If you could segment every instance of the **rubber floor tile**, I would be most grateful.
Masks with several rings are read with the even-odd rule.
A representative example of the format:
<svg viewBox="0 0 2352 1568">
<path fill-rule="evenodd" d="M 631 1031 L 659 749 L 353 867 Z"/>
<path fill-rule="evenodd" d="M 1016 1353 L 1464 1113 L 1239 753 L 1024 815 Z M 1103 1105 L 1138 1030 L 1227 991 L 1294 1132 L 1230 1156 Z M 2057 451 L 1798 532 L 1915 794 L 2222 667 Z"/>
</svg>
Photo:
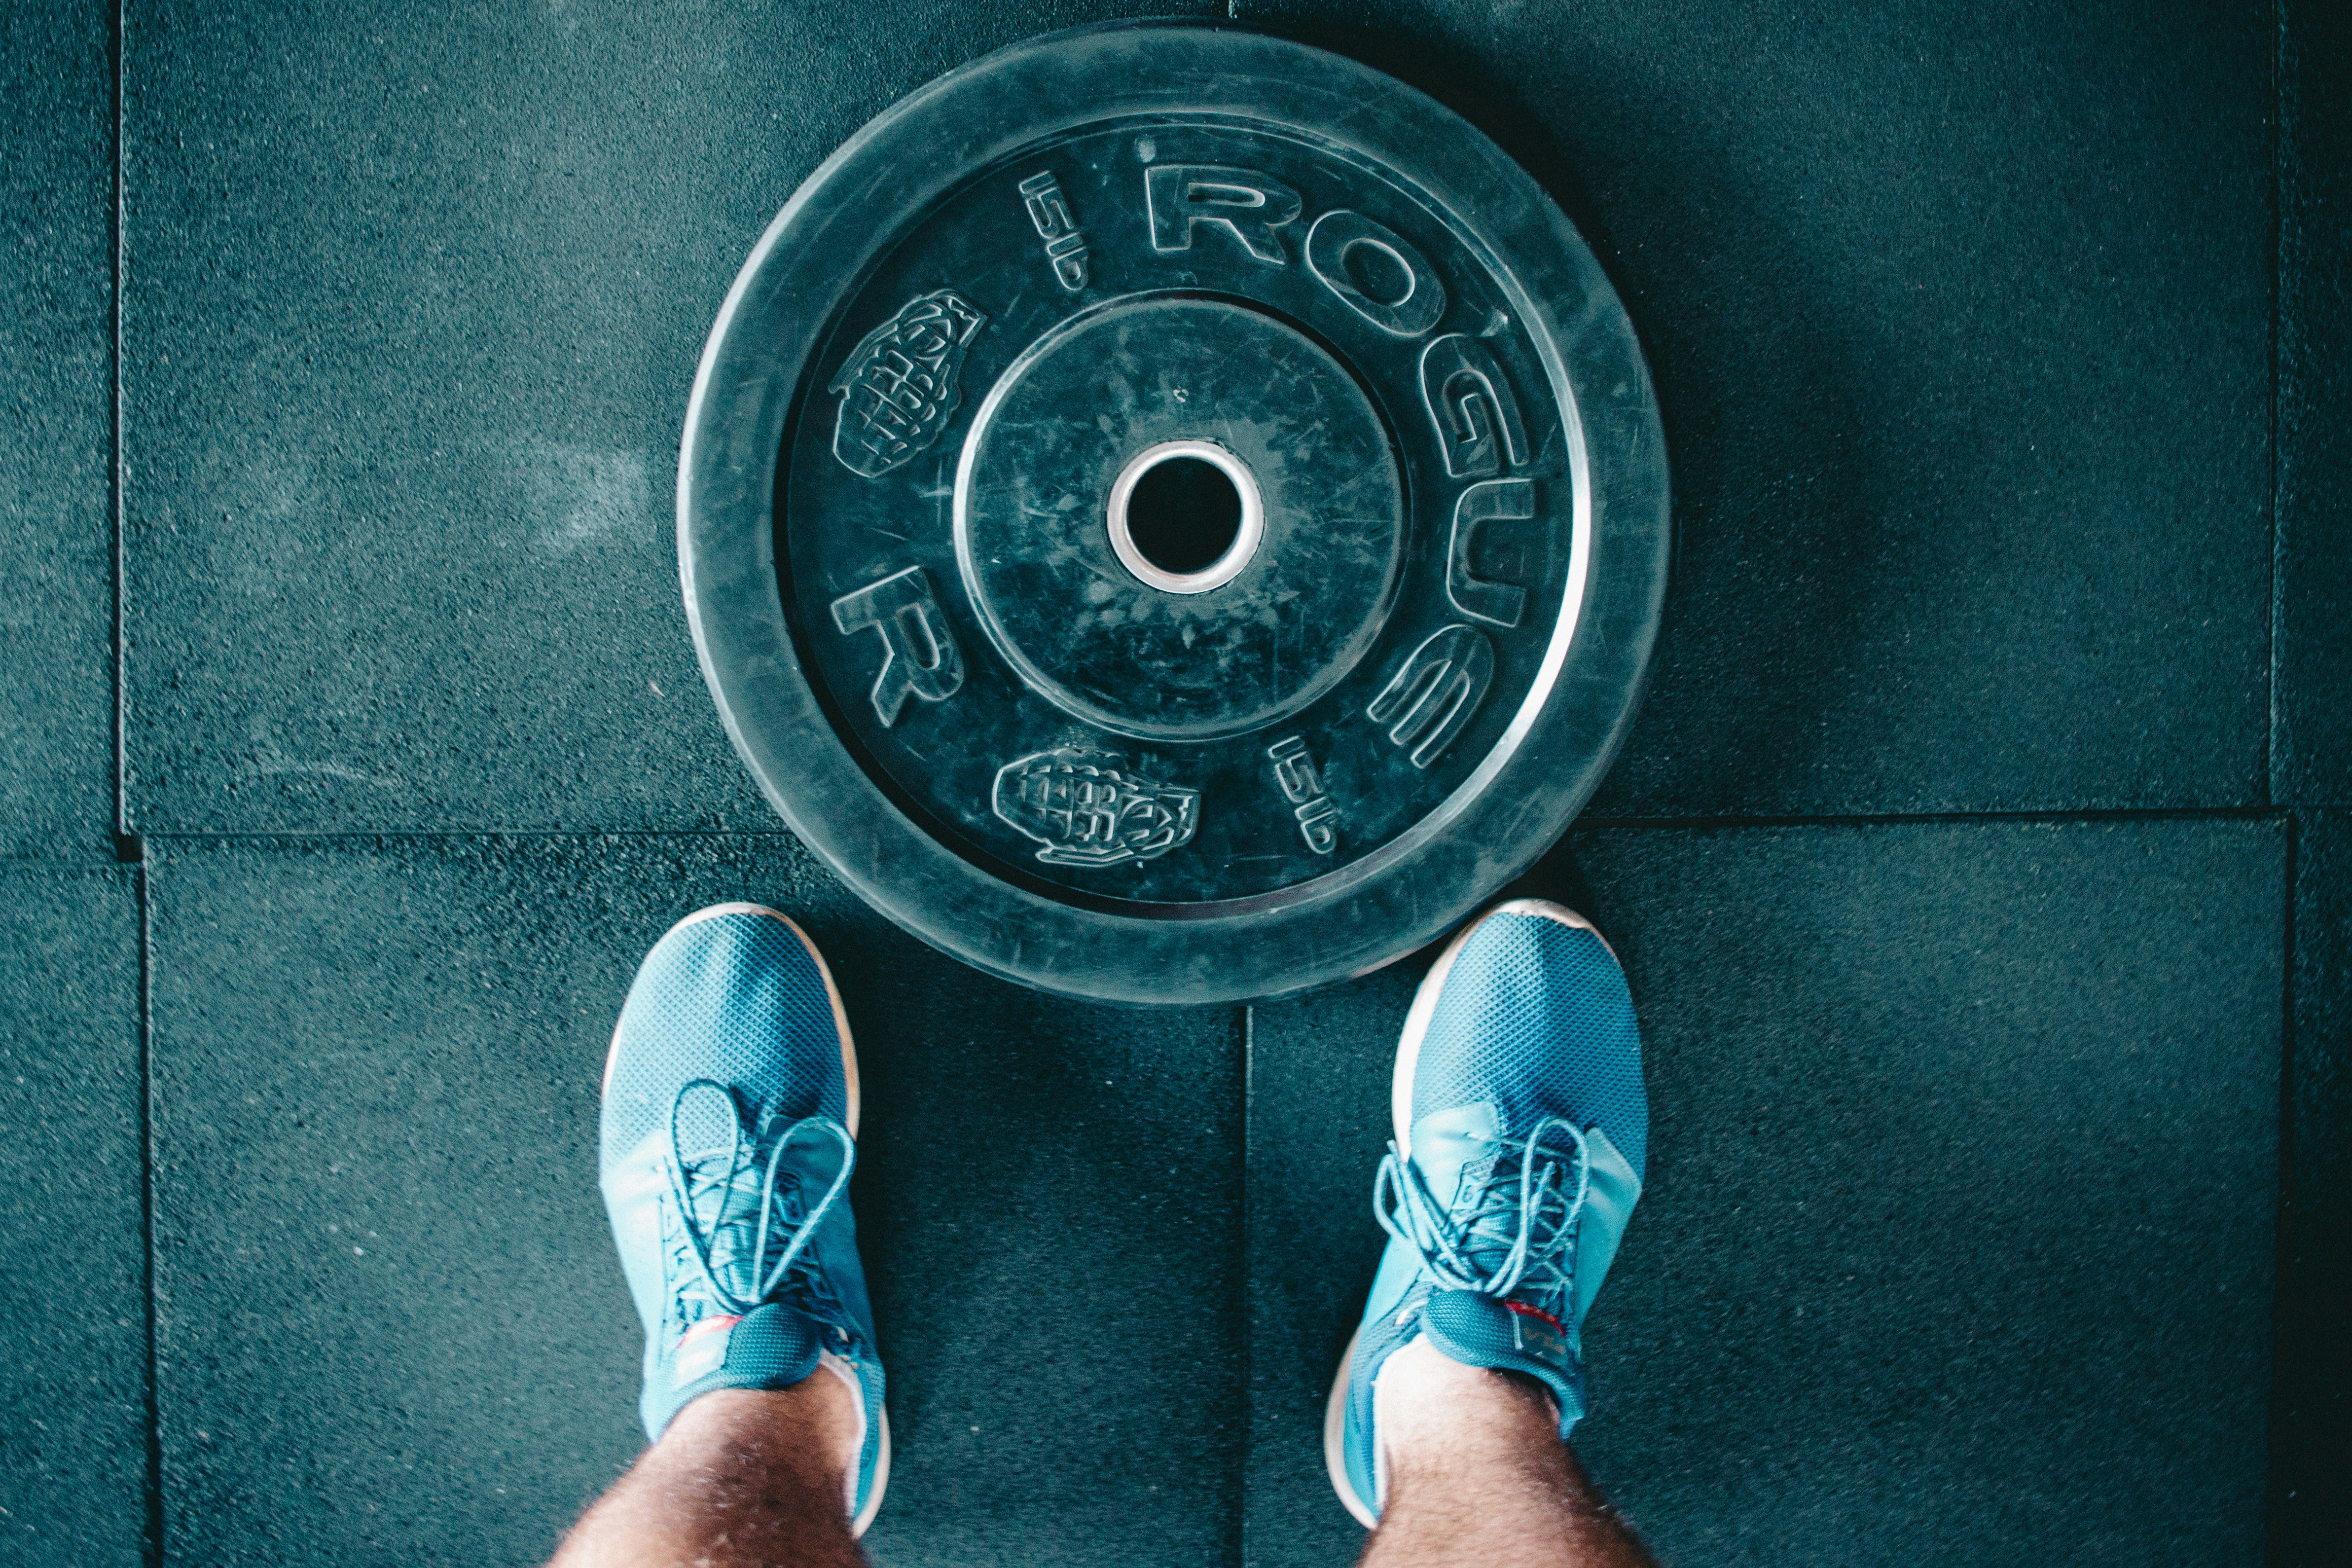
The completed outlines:
<svg viewBox="0 0 2352 1568">
<path fill-rule="evenodd" d="M 148 1539 L 147 1286 L 142 1202 L 140 942 L 137 872 L 17 865 L 0 866 L 0 1562 L 26 1568 L 138 1568 Z"/>
<path fill-rule="evenodd" d="M 2274 799 L 2284 805 L 2352 805 L 2352 16 L 2338 5 L 2291 0 L 2281 6 L 2279 177 L 2281 196 L 2279 251 L 2276 717 L 2273 762 Z"/>
<path fill-rule="evenodd" d="M 2352 1468 L 2352 813 L 2306 814 L 2298 821 L 2286 1173 L 2283 1204 L 2272 1485 L 2272 1563 L 2278 1568 L 2327 1568 L 2341 1558 L 2344 1541 L 2352 1536 L 2352 1492 L 2342 1483 Z"/>
<path fill-rule="evenodd" d="M 107 14 L 94 7 L 15 7 L 0 51 L 0 362 L 7 367 L 8 387 L 0 410 L 0 855 L 111 857 L 114 812 L 113 707 L 113 536 L 110 502 L 111 339 L 112 97 Z"/>
<path fill-rule="evenodd" d="M 167 1549 L 204 1563 L 530 1563 L 643 1447 L 634 1411 L 640 1342 L 594 1185 L 598 1080 L 615 1013 L 640 957 L 675 920 L 706 903 L 750 898 L 802 918 L 836 970 L 857 1039 L 866 1104 L 855 1201 L 889 1382 L 895 1473 L 869 1544 L 882 1564 L 1226 1561 L 1237 1524 L 1242 1042 L 1237 1011 L 1141 1015 L 1085 1008 L 1008 989 L 911 942 L 854 901 L 786 836 L 161 844 L 153 874 L 157 1279 Z"/>
<path fill-rule="evenodd" d="M 1940 0 L 1791 7 L 1761 0 L 1612 0 L 1565 7 L 1244 0 L 1242 17 L 1300 29 L 1406 78 L 1482 123 L 1559 195 L 1617 282 L 1650 355 L 1670 447 L 1679 552 L 1648 703 L 1593 811 L 1620 817 L 2263 805 L 2269 715 L 2274 15 L 2266 4 L 2174 7 L 2048 0 L 1992 9 Z"/>
<path fill-rule="evenodd" d="M 795 184 L 867 118 L 937 73 L 1040 28 L 1096 19 L 1112 6 L 892 8 L 595 0 L 549 7 L 222 7 L 168 0 L 131 8 L 125 44 L 125 402 L 132 817 L 146 831 L 772 827 L 774 819 L 735 760 L 702 686 L 679 593 L 675 549 L 676 454 L 696 363 L 729 284 Z"/>
<path fill-rule="evenodd" d="M 1647 1189 L 1587 1330 L 1593 1410 L 1576 1446 L 1613 1498 L 1669 1563 L 1955 1564 L 2026 1557 L 2101 1563 L 2257 1564 L 2263 1556 L 2277 1178 L 2286 835 L 2271 821 L 2146 819 L 2115 823 L 1578 830 L 1532 883 L 1593 915 L 1624 961 L 1643 1021 L 1654 1120 Z M 1368 1213 L 1395 1037 L 1414 978 L 1409 971 L 1254 1013 L 1251 1063 L 1251 1447 L 1245 1561 L 1259 1566 L 1340 1563 L 1361 1534 L 1328 1491 L 1318 1439 L 1323 1398 L 1384 1239 Z"/>
</svg>

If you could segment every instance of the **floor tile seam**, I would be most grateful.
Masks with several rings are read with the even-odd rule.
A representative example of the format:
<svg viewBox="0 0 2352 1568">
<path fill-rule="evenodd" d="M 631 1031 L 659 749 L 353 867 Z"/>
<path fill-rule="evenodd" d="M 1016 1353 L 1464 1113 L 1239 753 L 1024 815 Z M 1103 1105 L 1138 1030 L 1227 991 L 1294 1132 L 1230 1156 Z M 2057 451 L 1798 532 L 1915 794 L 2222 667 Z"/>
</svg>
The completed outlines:
<svg viewBox="0 0 2352 1568">
<path fill-rule="evenodd" d="M 1657 816 L 1581 816 L 1570 828 L 1775 828 L 1779 827 L 1919 826 L 1973 823 L 2081 823 L 2150 821 L 2257 821 L 2280 819 L 2291 814 L 2292 807 L 2274 805 L 2130 808 L 2063 807 L 1922 812 Z"/>
<path fill-rule="evenodd" d="M 1255 1003 L 1244 1003 L 1241 1012 L 1241 1164 L 1238 1184 L 1240 1222 L 1238 1256 L 1234 1282 L 1233 1321 L 1238 1336 L 1237 1419 L 1231 1473 L 1234 1515 L 1228 1538 L 1230 1568 L 1244 1568 L 1250 1559 L 1249 1521 L 1250 1462 L 1255 1448 L 1254 1334 L 1250 1316 L 1249 1281 L 1255 1277 L 1255 1253 L 1251 1191 L 1255 1128 Z"/>
<path fill-rule="evenodd" d="M 1868 814 L 1843 813 L 1769 815 L 1583 816 L 1570 825 L 1573 828 L 1675 828 L 1907 826 L 1984 822 L 2063 822 L 2279 819 L 2298 809 L 2339 809 L 2329 805 L 2303 804 L 2132 808 L 2066 808 Z M 781 826 L 736 828 L 548 828 L 477 827 L 309 830 L 148 830 L 137 837 L 146 841 L 178 845 L 488 842 L 520 839 L 568 841 L 762 838 L 799 842 L 789 827 Z"/>
<path fill-rule="evenodd" d="M 135 869 L 136 862 L 124 862 L 115 854 L 94 851 L 69 855 L 26 855 L 0 854 L 0 871 L 53 872 L 57 873 L 124 871 Z"/>
<path fill-rule="evenodd" d="M 110 216 L 110 363 L 109 369 L 109 521 L 110 535 L 111 682 L 110 716 L 113 782 L 112 830 L 121 859 L 121 842 L 130 823 L 127 554 L 125 515 L 123 388 L 126 169 L 125 164 L 125 0 L 110 7 L 109 37 L 112 145 L 112 198 Z"/>
<path fill-rule="evenodd" d="M 2282 341 L 2284 300 L 2284 231 L 2289 145 L 2284 130 L 2287 91 L 2288 45 L 2284 0 L 2274 0 L 2272 61 L 2273 112 L 2271 118 L 2270 312 L 2268 354 L 2268 458 L 2270 542 L 2268 592 L 2267 730 L 2263 775 L 2266 799 L 2276 804 L 2284 783 L 2286 737 L 2282 715 L 2283 596 L 2280 444 Z"/>
<path fill-rule="evenodd" d="M 2295 1302 L 2289 1298 L 2295 1235 L 2295 985 L 2294 960 L 2300 825 L 2291 814 L 2286 823 L 2284 912 L 2281 939 L 2282 980 L 2278 1104 L 2277 1180 L 2278 1204 L 2274 1220 L 2273 1285 L 2271 1308 L 2272 1382 L 2266 1424 L 2268 1474 L 2264 1509 L 2266 1532 L 2275 1538 L 2287 1512 L 2290 1482 L 2298 1479 L 2292 1465 L 2282 1465 L 2282 1450 L 2293 1443 L 2292 1416 L 2294 1391 L 2286 1381 L 2294 1370 L 2282 1353 L 2294 1327 Z"/>
<path fill-rule="evenodd" d="M 140 1215 L 144 1290 L 144 1366 L 142 1411 L 145 1422 L 142 1562 L 150 1568 L 161 1568 L 165 1557 L 163 1477 L 160 1383 L 160 1318 L 157 1285 L 155 1218 L 156 1140 L 153 1112 L 153 1024 L 152 983 L 154 948 L 151 883 L 143 865 L 129 868 L 135 872 L 139 942 L 137 1016 L 139 1084 L 137 1121 L 141 1153 Z"/>
<path fill-rule="evenodd" d="M 211 843 L 285 844 L 488 842 L 520 839 L 571 841 L 583 843 L 616 839 L 722 839 L 761 838 L 798 842 L 797 836 L 781 824 L 772 827 L 742 828 L 551 828 L 459 827 L 413 829 L 352 829 L 314 831 L 278 829 L 236 830 L 146 830 L 136 837 L 149 844 L 199 845 Z"/>
</svg>

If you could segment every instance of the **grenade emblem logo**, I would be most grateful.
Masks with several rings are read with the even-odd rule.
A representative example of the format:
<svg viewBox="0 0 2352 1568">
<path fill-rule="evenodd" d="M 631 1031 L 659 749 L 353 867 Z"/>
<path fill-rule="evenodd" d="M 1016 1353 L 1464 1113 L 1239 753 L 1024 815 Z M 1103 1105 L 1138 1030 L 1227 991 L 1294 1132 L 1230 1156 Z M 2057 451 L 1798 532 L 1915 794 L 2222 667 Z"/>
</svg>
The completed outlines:
<svg viewBox="0 0 2352 1568">
<path fill-rule="evenodd" d="M 1198 824 L 1200 795 L 1197 790 L 1160 784 L 1136 775 L 1118 756 L 1076 747 L 1065 747 L 1027 756 L 1002 768 L 996 775 L 992 804 L 997 816 L 1043 847 L 1035 858 L 1057 866 L 1095 868 L 1160 857 L 1192 841 Z"/>
<path fill-rule="evenodd" d="M 859 342 L 827 390 L 840 398 L 834 440 L 835 454 L 845 466 L 864 478 L 876 479 L 905 463 L 937 441 L 961 401 L 958 375 L 967 349 L 988 318 L 953 290 L 941 289 L 914 300 Z"/>
</svg>

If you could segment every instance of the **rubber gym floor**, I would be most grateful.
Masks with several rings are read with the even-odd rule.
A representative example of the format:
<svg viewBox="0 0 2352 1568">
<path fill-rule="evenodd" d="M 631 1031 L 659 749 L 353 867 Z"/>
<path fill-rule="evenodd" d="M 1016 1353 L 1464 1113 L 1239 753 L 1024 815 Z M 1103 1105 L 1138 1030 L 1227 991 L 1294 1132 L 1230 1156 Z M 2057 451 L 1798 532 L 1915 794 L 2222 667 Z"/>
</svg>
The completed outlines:
<svg viewBox="0 0 2352 1568">
<path fill-rule="evenodd" d="M 935 74 L 1025 35 L 1115 14 L 1097 3 L 244 5 L 13 5 L 0 55 L 5 698 L 0 696 L 0 1560 L 14 1563 L 531 1563 L 634 1454 L 637 1337 L 593 1185 L 598 1065 L 634 963 L 670 921 L 709 900 L 756 898 L 803 918 L 842 973 L 868 1084 L 858 1206 L 890 1377 L 898 1468 L 870 1545 L 879 1563 L 1341 1564 L 1360 1540 L 1321 1473 L 1319 1402 L 1379 1248 L 1369 1196 L 1412 963 L 1278 1006 L 1136 1013 L 1069 1005 L 963 971 L 870 914 L 781 828 L 715 722 L 679 606 L 669 496 L 692 367 L 735 268 L 793 185 L 868 117 Z M 1233 8 L 1398 73 L 1486 126 L 1555 191 L 1615 278 L 1652 357 L 1672 447 L 1680 551 L 1651 698 L 1612 778 L 1538 875 L 1597 917 L 1624 955 L 1643 1019 L 1655 1122 L 1650 1187 L 1590 1329 L 1595 1409 L 1578 1446 L 1671 1563 L 2335 1563 L 2347 1540 L 2352 1278 L 2352 19 L 2315 4 L 1370 1 Z"/>
</svg>

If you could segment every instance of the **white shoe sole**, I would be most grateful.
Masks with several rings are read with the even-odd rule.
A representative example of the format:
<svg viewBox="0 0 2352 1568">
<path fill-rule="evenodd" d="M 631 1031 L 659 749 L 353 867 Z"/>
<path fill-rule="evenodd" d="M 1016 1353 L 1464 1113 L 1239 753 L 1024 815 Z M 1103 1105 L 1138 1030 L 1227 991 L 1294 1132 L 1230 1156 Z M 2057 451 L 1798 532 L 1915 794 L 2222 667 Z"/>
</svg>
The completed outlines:
<svg viewBox="0 0 2352 1568">
<path fill-rule="evenodd" d="M 1360 1325 L 1349 1337 L 1328 1398 L 1324 1428 L 1324 1451 L 1328 1472 L 1336 1493 L 1349 1513 L 1368 1531 L 1378 1527 L 1378 1514 L 1357 1496 L 1348 1478 L 1344 1447 L 1346 1411 L 1349 1383 L 1349 1373 L 1361 1331 Z"/>
<path fill-rule="evenodd" d="M 858 1512 L 852 1521 L 853 1537 L 862 1537 L 879 1510 L 890 1472 L 892 1455 L 891 1436 L 886 1406 L 877 1413 L 880 1427 L 878 1454 L 872 1492 L 864 1509 Z"/>
</svg>

